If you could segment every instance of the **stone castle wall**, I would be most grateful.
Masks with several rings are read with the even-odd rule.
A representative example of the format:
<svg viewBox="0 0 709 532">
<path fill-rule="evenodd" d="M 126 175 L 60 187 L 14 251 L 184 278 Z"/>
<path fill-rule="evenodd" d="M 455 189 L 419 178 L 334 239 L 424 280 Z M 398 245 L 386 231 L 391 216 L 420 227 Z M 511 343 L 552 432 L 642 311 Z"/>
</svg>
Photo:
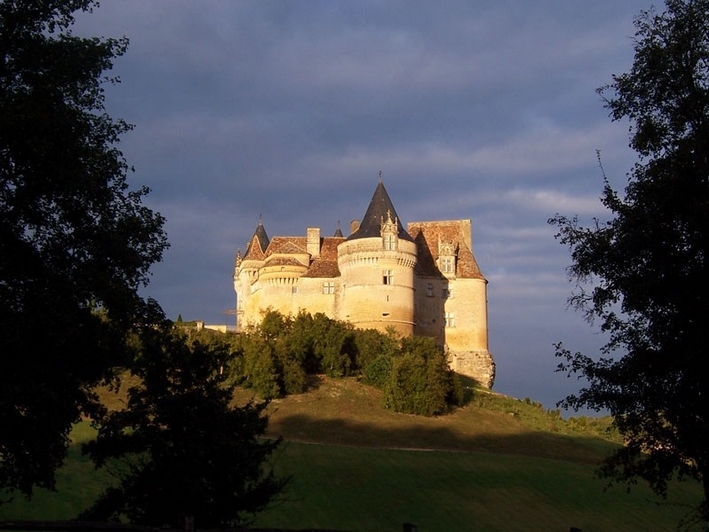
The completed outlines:
<svg viewBox="0 0 709 532">
<path fill-rule="evenodd" d="M 347 321 L 360 328 L 373 328 L 383 332 L 391 326 L 403 336 L 416 335 L 433 337 L 445 350 L 451 369 L 475 379 L 484 386 L 492 387 L 495 375 L 495 363 L 488 349 L 487 282 L 480 272 L 472 252 L 471 220 L 409 223 L 406 231 L 402 232 L 392 206 L 387 204 L 386 216 L 381 216 L 381 235 L 378 227 L 373 231 L 371 222 L 363 229 L 356 223 L 351 226 L 354 236 L 322 238 L 318 228 L 308 228 L 305 237 L 277 237 L 270 241 L 260 223 L 243 260 L 237 255 L 234 284 L 237 295 L 237 329 L 260 323 L 264 310 L 273 309 L 287 315 L 295 315 L 302 311 L 324 314 L 332 319 Z M 376 191 L 370 209 L 377 198 L 389 204 L 388 196 L 377 197 Z"/>
</svg>

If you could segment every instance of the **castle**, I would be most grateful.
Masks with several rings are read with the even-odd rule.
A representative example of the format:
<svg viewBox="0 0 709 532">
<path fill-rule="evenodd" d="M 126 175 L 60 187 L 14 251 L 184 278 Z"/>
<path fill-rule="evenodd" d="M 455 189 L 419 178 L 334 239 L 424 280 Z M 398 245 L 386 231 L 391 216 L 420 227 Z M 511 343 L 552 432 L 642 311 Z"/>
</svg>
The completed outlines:
<svg viewBox="0 0 709 532">
<path fill-rule="evenodd" d="M 433 337 L 446 351 L 450 367 L 458 373 L 472 377 L 484 386 L 492 387 L 496 367 L 488 348 L 487 303 L 487 281 L 481 273 L 472 251 L 471 220 L 411 222 L 404 228 L 380 179 L 362 221 L 351 222 L 349 237 L 344 237 L 338 226 L 333 237 L 322 237 L 319 228 L 308 227 L 305 236 L 277 236 L 270 239 L 260 221 L 242 257 L 240 249 L 235 262 L 234 285 L 237 296 L 237 329 L 260 322 L 264 310 L 270 308 L 287 315 L 303 310 L 312 314 L 322 313 L 332 319 L 347 321 L 359 328 L 371 328 L 383 331 L 392 327 L 403 336 L 416 335 Z"/>
</svg>

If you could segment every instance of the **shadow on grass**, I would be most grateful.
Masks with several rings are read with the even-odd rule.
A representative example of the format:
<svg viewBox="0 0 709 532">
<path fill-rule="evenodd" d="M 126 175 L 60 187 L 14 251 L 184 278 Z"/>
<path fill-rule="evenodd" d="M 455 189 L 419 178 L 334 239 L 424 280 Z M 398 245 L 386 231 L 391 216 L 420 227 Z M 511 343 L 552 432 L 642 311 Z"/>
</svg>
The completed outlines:
<svg viewBox="0 0 709 532">
<path fill-rule="evenodd" d="M 328 419 L 302 414 L 287 414 L 282 416 L 271 416 L 267 433 L 271 436 L 281 436 L 286 440 L 310 443 L 375 448 L 508 454 L 537 457 L 591 464 L 597 464 L 614 449 L 615 445 L 602 439 L 586 436 L 571 436 L 531 430 L 522 430 L 507 434 L 493 433 L 466 433 L 461 431 L 459 424 L 448 424 L 446 418 L 423 418 L 394 413 L 393 417 L 401 416 L 403 423 L 373 423 L 344 419 Z"/>
</svg>

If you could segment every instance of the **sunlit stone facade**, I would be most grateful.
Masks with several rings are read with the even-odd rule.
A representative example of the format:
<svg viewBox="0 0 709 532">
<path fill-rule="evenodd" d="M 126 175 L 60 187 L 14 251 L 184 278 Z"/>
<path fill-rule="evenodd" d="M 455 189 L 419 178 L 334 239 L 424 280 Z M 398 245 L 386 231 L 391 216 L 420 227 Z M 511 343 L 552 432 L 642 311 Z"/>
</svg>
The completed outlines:
<svg viewBox="0 0 709 532">
<path fill-rule="evenodd" d="M 383 331 L 391 326 L 403 335 L 433 336 L 438 344 L 445 347 L 451 367 L 457 372 L 474 378 L 490 388 L 495 377 L 495 364 L 488 350 L 487 283 L 478 266 L 472 251 L 471 220 L 412 222 L 404 228 L 383 185 L 380 181 L 362 221 L 351 223 L 349 236 L 343 236 L 339 228 L 332 237 L 323 237 L 319 228 L 309 227 L 305 236 L 269 238 L 262 223 L 258 225 L 243 255 L 238 251 L 235 264 L 234 285 L 237 295 L 237 329 L 260 322 L 263 313 L 268 307 L 287 315 L 303 310 L 312 314 L 322 313 L 333 319 L 347 321 L 359 328 L 371 328 Z"/>
</svg>

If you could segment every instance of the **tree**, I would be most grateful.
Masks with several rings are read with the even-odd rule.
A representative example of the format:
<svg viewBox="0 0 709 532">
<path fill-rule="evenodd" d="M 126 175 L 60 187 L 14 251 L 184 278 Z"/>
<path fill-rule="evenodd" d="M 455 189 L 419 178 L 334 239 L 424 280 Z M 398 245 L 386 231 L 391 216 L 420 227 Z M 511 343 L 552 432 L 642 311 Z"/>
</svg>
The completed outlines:
<svg viewBox="0 0 709 532">
<path fill-rule="evenodd" d="M 361 371 L 365 381 L 379 388 L 384 388 L 391 372 L 393 358 L 399 352 L 400 337 L 392 328 L 386 335 L 375 329 L 355 330 L 356 356 L 356 365 Z"/>
<path fill-rule="evenodd" d="M 391 370 L 384 387 L 384 395 L 385 405 L 397 412 L 429 416 L 445 414 L 453 404 L 462 404 L 462 389 L 455 374 L 450 370 L 443 351 L 435 343 L 431 337 L 402 337 L 400 354 L 394 357 L 391 362 Z"/>
<path fill-rule="evenodd" d="M 130 523 L 157 526 L 176 526 L 179 513 L 192 515 L 200 528 L 230 527 L 243 524 L 247 517 L 263 508 L 285 485 L 287 479 L 277 479 L 264 465 L 281 440 L 262 439 L 268 419 L 262 414 L 268 403 L 249 403 L 241 407 L 232 406 L 233 387 L 225 385 L 226 377 L 220 370 L 231 351 L 226 342 L 203 343 L 198 340 L 188 342 L 184 333 L 164 326 L 160 329 L 155 327 L 145 328 L 141 335 L 141 346 L 132 371 L 141 381 L 129 389 L 126 409 L 108 413 L 97 421 L 99 430 L 97 439 L 85 445 L 85 449 L 98 466 L 109 464 L 121 483 L 107 490 L 82 517 L 100 520 L 119 520 L 126 518 Z"/>
<path fill-rule="evenodd" d="M 629 174 L 623 198 L 605 181 L 601 202 L 613 214 L 608 222 L 597 221 L 590 227 L 581 227 L 576 219 L 557 215 L 549 221 L 559 227 L 557 238 L 571 249 L 570 276 L 580 287 L 569 299 L 589 320 L 598 319 L 609 340 L 597 360 L 557 345 L 557 355 L 563 359 L 558 369 L 588 379 L 584 388 L 560 402 L 563 407 L 608 410 L 627 444 L 607 460 L 600 472 L 612 481 L 632 483 L 644 478 L 657 494 L 666 494 L 668 480 L 674 476 L 697 479 L 703 486 L 704 499 L 697 512 L 700 519 L 709 522 L 709 379 L 705 368 L 709 338 L 709 313 L 705 304 L 709 297 L 709 31 L 709 0 L 667 0 L 665 12 L 643 11 L 636 19 L 635 59 L 630 72 L 613 77 L 613 83 L 599 89 L 613 120 L 630 120 L 630 145 L 640 156 Z"/>
<path fill-rule="evenodd" d="M 0 488 L 16 489 L 30 497 L 35 486 L 54 488 L 54 472 L 66 456 L 69 430 L 82 414 L 90 413 L 97 403 L 90 388 L 126 360 L 125 331 L 139 320 L 146 307 L 137 292 L 148 281 L 149 267 L 160 259 L 167 245 L 162 217 L 141 204 L 148 189 L 129 190 L 125 177 L 129 169 L 116 144 L 130 126 L 107 115 L 104 108 L 104 73 L 126 49 L 126 39 L 81 38 L 70 34 L 74 11 L 92 9 L 93 0 L 1 0 L 0 5 L 0 354 Z"/>
</svg>

